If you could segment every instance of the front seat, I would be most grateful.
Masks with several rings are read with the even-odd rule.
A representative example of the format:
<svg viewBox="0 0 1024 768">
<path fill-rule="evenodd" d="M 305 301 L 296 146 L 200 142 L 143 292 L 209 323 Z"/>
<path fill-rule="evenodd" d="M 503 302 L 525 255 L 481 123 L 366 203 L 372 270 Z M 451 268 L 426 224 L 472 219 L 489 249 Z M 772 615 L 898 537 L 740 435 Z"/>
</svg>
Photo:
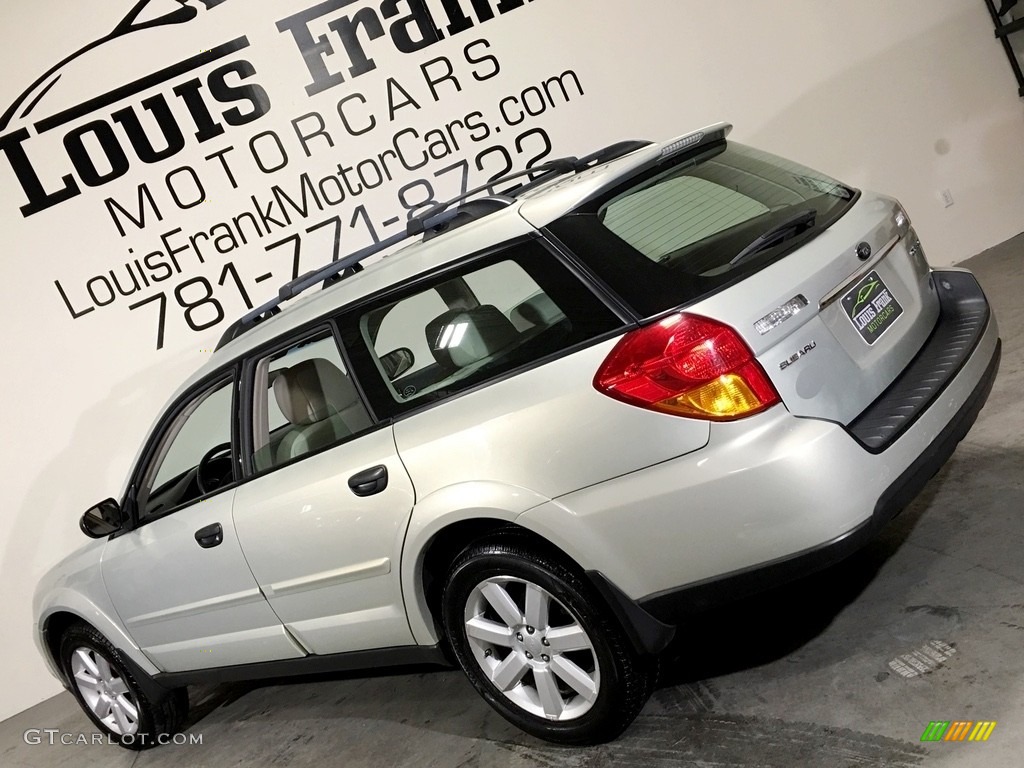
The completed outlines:
<svg viewBox="0 0 1024 768">
<path fill-rule="evenodd" d="M 273 384 L 275 398 L 281 411 L 292 427 L 285 435 L 276 449 L 275 464 L 280 464 L 337 442 L 370 426 L 371 421 L 350 378 L 329 361 L 321 358 L 312 358 L 276 372 Z"/>
</svg>

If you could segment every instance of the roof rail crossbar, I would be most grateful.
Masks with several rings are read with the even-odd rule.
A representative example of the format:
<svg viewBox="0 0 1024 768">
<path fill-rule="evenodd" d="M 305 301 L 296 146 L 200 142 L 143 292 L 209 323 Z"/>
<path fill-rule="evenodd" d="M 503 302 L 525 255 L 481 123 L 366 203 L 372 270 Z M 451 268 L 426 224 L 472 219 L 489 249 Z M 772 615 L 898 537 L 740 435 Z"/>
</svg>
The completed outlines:
<svg viewBox="0 0 1024 768">
<path fill-rule="evenodd" d="M 436 224 L 427 228 L 423 235 L 424 242 L 485 217 L 514 203 L 514 199 L 503 195 L 494 195 L 461 202 L 454 211 L 454 216 L 449 223 Z"/>
<path fill-rule="evenodd" d="M 405 231 L 352 253 L 319 269 L 308 272 L 281 286 L 276 297 L 253 309 L 229 327 L 219 343 L 218 347 L 239 336 L 262 320 L 280 311 L 280 305 L 316 285 L 324 282 L 324 287 L 336 281 L 342 273 L 357 266 L 364 260 L 425 231 L 445 224 L 456 217 L 458 210 L 437 210 L 442 204 L 409 221 Z"/>
<path fill-rule="evenodd" d="M 405 240 L 410 236 L 407 232 L 402 232 L 346 256 L 319 269 L 308 272 L 281 286 L 276 297 L 255 308 L 240 319 L 241 326 L 252 326 L 261 320 L 265 314 L 278 307 L 282 303 L 295 297 L 309 288 L 332 278 L 363 260 Z"/>
<path fill-rule="evenodd" d="M 638 150 L 652 145 L 653 142 L 646 140 L 626 140 L 614 143 L 592 153 L 580 159 L 579 163 L 584 164 L 588 167 L 602 163 L 610 162 Z"/>
<path fill-rule="evenodd" d="M 589 166 L 600 153 L 596 153 L 581 160 L 575 157 L 558 158 L 525 170 L 503 175 L 447 201 L 441 202 L 409 220 L 405 231 L 352 253 L 319 269 L 311 271 L 281 286 L 276 297 L 251 310 L 227 329 L 218 343 L 218 349 L 265 319 L 280 311 L 280 305 L 321 282 L 325 288 L 343 278 L 346 272 L 353 274 L 360 262 L 405 240 L 446 225 L 459 215 L 459 209 L 453 206 L 483 192 L 490 192 L 496 184 L 528 176 L 533 177 L 527 186 L 538 184 L 560 175 L 576 172 Z M 622 142 L 600 152 L 630 144 L 629 152 L 645 144 L 641 142 Z M 503 195 L 492 195 L 490 199 L 511 205 L 512 199 Z"/>
</svg>

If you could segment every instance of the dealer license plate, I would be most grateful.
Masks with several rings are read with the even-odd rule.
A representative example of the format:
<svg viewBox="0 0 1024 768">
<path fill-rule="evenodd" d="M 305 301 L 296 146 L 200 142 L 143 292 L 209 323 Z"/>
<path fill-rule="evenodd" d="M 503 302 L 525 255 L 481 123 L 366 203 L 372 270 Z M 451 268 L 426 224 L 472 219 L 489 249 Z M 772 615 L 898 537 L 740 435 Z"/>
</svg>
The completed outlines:
<svg viewBox="0 0 1024 768">
<path fill-rule="evenodd" d="M 903 312 L 902 307 L 876 272 L 872 270 L 842 297 L 842 305 L 845 313 L 867 344 L 872 345 L 886 332 Z"/>
</svg>

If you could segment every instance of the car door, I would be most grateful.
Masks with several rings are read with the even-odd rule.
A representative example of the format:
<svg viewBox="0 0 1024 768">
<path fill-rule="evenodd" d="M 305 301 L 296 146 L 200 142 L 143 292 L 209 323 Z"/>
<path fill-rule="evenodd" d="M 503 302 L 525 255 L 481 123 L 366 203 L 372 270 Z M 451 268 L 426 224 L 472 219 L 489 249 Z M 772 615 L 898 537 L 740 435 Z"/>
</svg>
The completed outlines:
<svg viewBox="0 0 1024 768">
<path fill-rule="evenodd" d="M 233 372 L 183 397 L 169 412 L 138 467 L 133 487 L 138 489 L 127 502 L 135 509 L 136 524 L 132 530 L 112 538 L 105 546 L 102 563 L 103 579 L 112 601 L 130 636 L 157 666 L 171 672 L 299 657 L 303 652 L 288 635 L 260 591 L 242 553 L 231 519 L 237 480 L 237 441 L 233 436 L 236 378 Z"/>
<path fill-rule="evenodd" d="M 374 423 L 349 375 L 332 328 L 324 327 L 292 340 L 250 361 L 245 378 L 252 382 L 251 439 L 247 460 L 255 476 L 236 490 L 234 520 L 242 549 L 261 589 L 289 632 L 311 653 L 327 654 L 413 644 L 402 597 L 399 567 L 403 541 L 414 501 L 413 486 L 397 454 L 391 427 Z"/>
</svg>

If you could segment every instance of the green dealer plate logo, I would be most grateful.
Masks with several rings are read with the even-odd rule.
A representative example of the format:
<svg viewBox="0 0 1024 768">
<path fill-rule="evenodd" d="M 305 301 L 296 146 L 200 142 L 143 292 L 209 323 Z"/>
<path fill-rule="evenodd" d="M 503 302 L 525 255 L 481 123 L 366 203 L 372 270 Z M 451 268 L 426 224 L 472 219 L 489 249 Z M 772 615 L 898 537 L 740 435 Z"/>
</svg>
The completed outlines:
<svg viewBox="0 0 1024 768">
<path fill-rule="evenodd" d="M 876 271 L 872 270 L 844 295 L 841 303 L 846 314 L 863 339 L 870 345 L 876 342 L 904 311 L 902 307 L 878 275 Z"/>
</svg>

